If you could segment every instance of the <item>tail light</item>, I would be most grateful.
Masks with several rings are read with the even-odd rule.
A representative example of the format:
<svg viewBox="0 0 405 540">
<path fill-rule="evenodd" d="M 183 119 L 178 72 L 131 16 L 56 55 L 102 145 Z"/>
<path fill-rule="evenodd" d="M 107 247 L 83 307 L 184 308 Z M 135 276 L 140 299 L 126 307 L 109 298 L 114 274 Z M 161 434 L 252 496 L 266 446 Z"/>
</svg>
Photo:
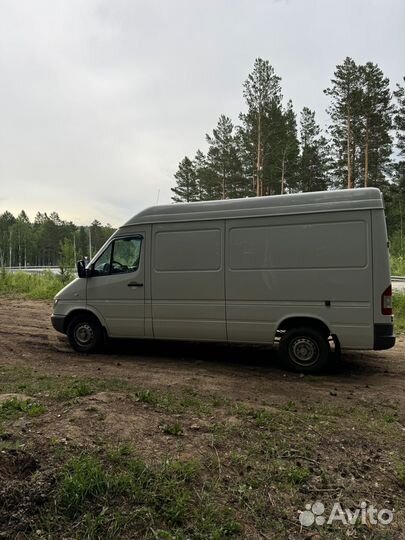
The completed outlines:
<svg viewBox="0 0 405 540">
<path fill-rule="evenodd" d="M 381 311 L 383 315 L 392 315 L 392 288 L 390 284 L 383 293 L 381 299 Z"/>
</svg>

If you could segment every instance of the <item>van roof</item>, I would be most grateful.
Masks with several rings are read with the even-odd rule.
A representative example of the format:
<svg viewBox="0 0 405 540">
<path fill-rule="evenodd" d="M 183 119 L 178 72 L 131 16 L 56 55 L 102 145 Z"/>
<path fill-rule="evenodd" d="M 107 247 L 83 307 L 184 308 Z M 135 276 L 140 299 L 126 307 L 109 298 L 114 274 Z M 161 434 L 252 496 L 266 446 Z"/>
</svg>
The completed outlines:
<svg viewBox="0 0 405 540">
<path fill-rule="evenodd" d="M 168 205 L 153 206 L 145 209 L 133 217 L 122 226 L 125 227 L 137 224 L 222 219 L 249 217 L 261 217 L 271 215 L 287 215 L 370 209 L 383 209 L 383 199 L 380 190 L 376 188 L 357 188 L 357 189 L 315 192 L 257 197 L 251 197 L 240 199 L 184 203 L 176 203 Z"/>
</svg>

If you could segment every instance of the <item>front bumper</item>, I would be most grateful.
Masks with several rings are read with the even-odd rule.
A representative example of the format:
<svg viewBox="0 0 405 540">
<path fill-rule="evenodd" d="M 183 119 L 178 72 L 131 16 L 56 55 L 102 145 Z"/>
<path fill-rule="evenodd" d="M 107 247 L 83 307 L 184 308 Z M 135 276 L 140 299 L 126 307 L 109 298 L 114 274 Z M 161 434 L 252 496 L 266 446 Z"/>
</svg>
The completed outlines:
<svg viewBox="0 0 405 540">
<path fill-rule="evenodd" d="M 383 350 L 391 348 L 395 345 L 394 326 L 392 322 L 388 324 L 374 324 L 374 350 Z"/>
<path fill-rule="evenodd" d="M 53 326 L 55 330 L 62 333 L 66 333 L 65 330 L 65 322 L 66 316 L 64 315 L 57 315 L 53 314 L 51 317 L 51 321 Z"/>
</svg>

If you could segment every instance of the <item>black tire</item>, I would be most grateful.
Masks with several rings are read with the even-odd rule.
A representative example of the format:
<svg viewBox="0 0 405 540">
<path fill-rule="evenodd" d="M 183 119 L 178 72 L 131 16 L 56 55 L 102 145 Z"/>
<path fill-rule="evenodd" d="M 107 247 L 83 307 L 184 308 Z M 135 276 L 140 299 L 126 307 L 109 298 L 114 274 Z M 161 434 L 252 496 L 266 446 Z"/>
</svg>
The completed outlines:
<svg viewBox="0 0 405 540">
<path fill-rule="evenodd" d="M 67 334 L 70 344 L 77 352 L 86 353 L 95 352 L 102 342 L 103 340 L 103 335 L 102 328 L 98 320 L 94 316 L 85 314 L 79 314 L 72 319 L 69 324 L 67 330 Z"/>
<path fill-rule="evenodd" d="M 328 365 L 330 357 L 330 349 L 327 336 L 316 329 L 309 327 L 299 327 L 287 330 L 281 338 L 279 345 L 279 355 L 283 363 L 287 369 L 303 373 L 315 373 L 321 371 Z"/>
</svg>

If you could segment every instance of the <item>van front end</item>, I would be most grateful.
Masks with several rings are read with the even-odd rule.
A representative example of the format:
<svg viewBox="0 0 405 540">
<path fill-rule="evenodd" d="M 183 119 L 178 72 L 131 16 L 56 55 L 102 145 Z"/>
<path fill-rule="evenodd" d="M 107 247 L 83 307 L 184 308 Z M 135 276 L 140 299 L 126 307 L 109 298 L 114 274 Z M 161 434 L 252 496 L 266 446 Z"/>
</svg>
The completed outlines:
<svg viewBox="0 0 405 540">
<path fill-rule="evenodd" d="M 51 322 L 55 330 L 66 335 L 67 331 L 67 322 L 70 314 L 74 311 L 82 309 L 86 309 L 86 280 L 84 279 L 76 278 L 75 280 L 67 285 L 55 296 L 54 300 L 53 311 L 51 317 Z"/>
</svg>

